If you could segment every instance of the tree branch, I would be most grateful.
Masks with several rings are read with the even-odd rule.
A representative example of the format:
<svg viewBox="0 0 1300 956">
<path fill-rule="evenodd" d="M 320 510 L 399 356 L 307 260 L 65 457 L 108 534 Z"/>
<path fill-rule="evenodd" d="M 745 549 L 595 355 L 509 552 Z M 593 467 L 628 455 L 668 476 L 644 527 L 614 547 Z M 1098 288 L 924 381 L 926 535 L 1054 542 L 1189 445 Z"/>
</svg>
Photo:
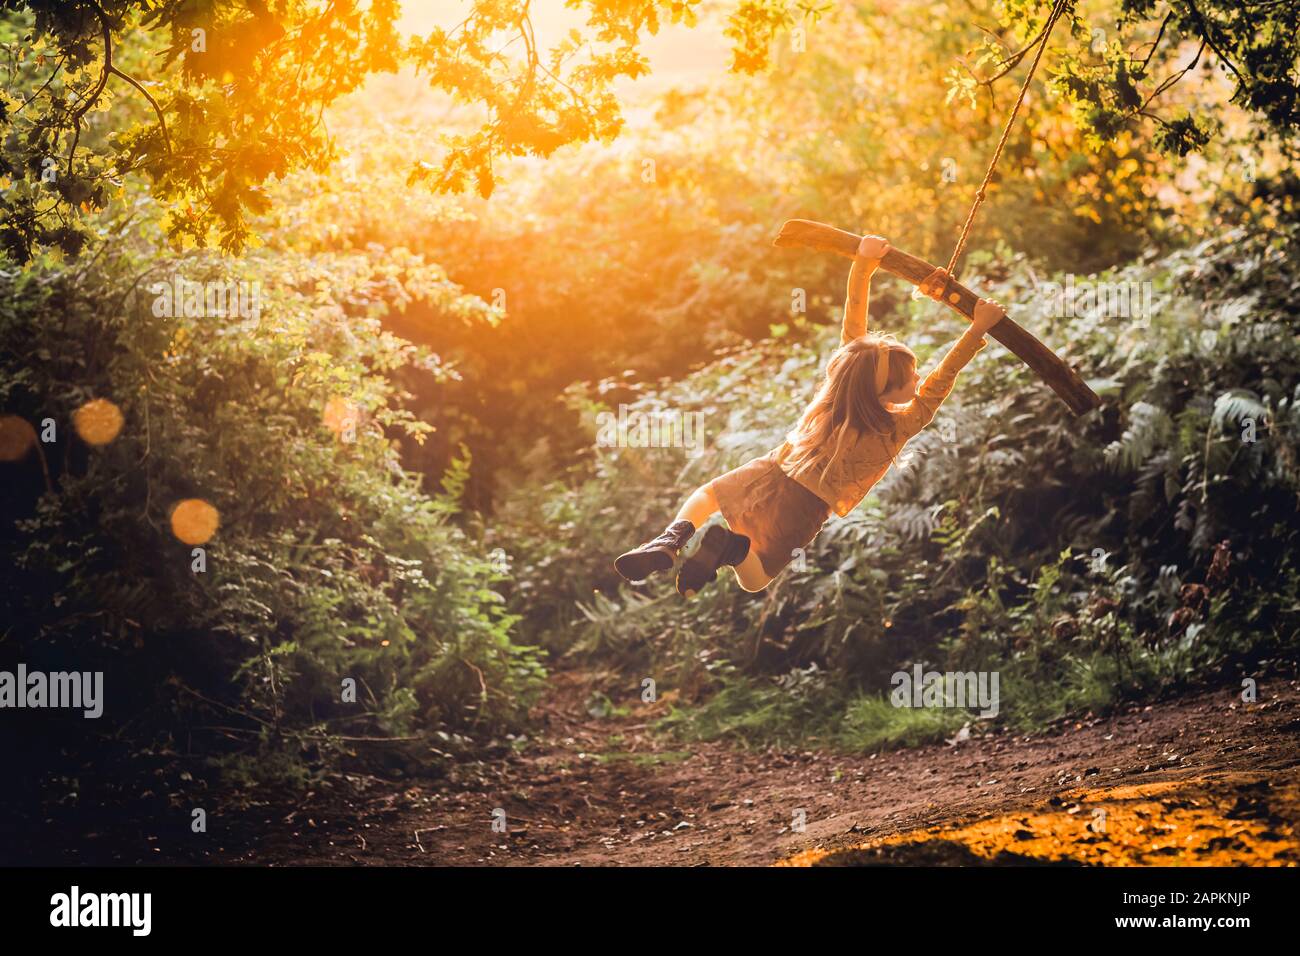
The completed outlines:
<svg viewBox="0 0 1300 956">
<path fill-rule="evenodd" d="M 1037 34 L 1032 38 L 1019 50 L 1003 59 L 999 65 L 1006 67 L 988 79 L 980 82 L 991 84 L 1013 70 L 1034 47 L 1041 39 L 1046 31 L 1050 28 L 1052 18 L 1049 13 L 1047 20 Z"/>
<path fill-rule="evenodd" d="M 1148 105 L 1161 94 L 1176 83 L 1196 66 L 1206 45 L 1204 39 L 1191 61 L 1180 71 L 1166 78 L 1147 98 L 1136 111 L 1140 114 L 1144 114 Z"/>
<path fill-rule="evenodd" d="M 169 155 L 171 154 L 170 142 L 164 115 L 157 102 L 147 89 L 133 78 L 119 69 L 115 66 L 110 66 L 111 73 L 126 81 L 135 88 L 147 99 L 159 121 L 165 147 Z"/>
<path fill-rule="evenodd" d="M 1204 38 L 1216 55 L 1225 63 L 1236 78 L 1241 88 L 1248 93 L 1252 90 L 1250 86 L 1229 58 L 1216 45 L 1208 23 L 1204 18 L 1193 0 L 1186 0 L 1189 8 L 1194 14 L 1204 33 Z"/>
<path fill-rule="evenodd" d="M 74 129 L 72 142 L 67 161 L 69 176 L 72 172 L 72 163 L 79 140 L 81 120 L 102 94 L 106 86 L 109 74 L 113 70 L 111 32 L 110 24 L 105 12 L 98 4 L 91 0 L 90 5 L 100 21 L 104 48 L 104 64 L 99 81 L 94 91 L 73 115 L 72 120 Z"/>
<path fill-rule="evenodd" d="M 59 61 L 54 70 L 44 84 L 15 110 L 13 115 L 17 116 L 23 109 L 44 92 L 59 73 L 66 58 L 66 53 Z"/>
<path fill-rule="evenodd" d="M 1151 49 L 1143 60 L 1140 70 L 1144 76 L 1148 66 L 1162 39 L 1168 24 L 1173 16 L 1173 11 L 1168 11 L 1162 21 L 1157 35 L 1151 44 Z M 1130 65 L 1132 64 L 1132 60 L 1130 60 Z"/>
</svg>

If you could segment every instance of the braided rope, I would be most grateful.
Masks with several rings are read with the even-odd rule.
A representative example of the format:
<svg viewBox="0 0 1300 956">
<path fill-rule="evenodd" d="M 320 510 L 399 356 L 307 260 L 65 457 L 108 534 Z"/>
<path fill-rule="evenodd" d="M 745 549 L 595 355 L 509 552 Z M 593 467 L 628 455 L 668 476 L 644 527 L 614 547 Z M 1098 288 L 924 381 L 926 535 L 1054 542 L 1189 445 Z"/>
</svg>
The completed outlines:
<svg viewBox="0 0 1300 956">
<path fill-rule="evenodd" d="M 1056 23 L 1071 0 L 1056 0 L 1043 32 L 1043 36 L 993 155 L 992 159 L 970 209 L 958 241 L 945 270 L 948 274 L 944 282 L 943 292 L 946 296 L 949 282 L 956 280 L 955 267 L 964 250 L 976 214 L 985 198 L 987 187 L 999 161 L 1040 60 Z"/>
</svg>

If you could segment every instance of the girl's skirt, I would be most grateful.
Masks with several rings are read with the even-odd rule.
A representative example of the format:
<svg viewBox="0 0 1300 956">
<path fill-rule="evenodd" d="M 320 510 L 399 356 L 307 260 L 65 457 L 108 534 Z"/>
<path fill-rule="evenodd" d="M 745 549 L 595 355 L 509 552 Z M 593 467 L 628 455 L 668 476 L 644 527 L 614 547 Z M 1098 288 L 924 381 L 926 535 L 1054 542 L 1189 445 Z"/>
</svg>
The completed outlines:
<svg viewBox="0 0 1300 956">
<path fill-rule="evenodd" d="M 714 479 L 708 485 L 719 505 L 721 513 L 731 530 L 750 539 L 752 551 L 757 554 L 766 573 L 773 578 L 803 549 L 814 539 L 831 513 L 830 505 L 786 474 L 774 460 L 774 451 L 750 461 Z"/>
</svg>

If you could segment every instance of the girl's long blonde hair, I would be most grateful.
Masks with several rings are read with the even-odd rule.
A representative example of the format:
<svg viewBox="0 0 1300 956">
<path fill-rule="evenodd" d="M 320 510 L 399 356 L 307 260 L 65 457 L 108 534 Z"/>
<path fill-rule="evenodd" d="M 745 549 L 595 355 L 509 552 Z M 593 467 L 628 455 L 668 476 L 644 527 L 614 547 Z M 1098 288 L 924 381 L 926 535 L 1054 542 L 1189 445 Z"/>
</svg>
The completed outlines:
<svg viewBox="0 0 1300 956">
<path fill-rule="evenodd" d="M 791 448 L 786 460 L 795 475 L 818 471 L 820 480 L 835 474 L 843 464 L 844 453 L 852 448 L 856 439 L 864 434 L 877 434 L 896 439 L 896 422 L 879 394 L 898 388 L 909 379 L 915 367 L 915 356 L 909 348 L 888 334 L 869 333 L 847 343 L 835 351 L 828 364 L 825 379 L 795 428 L 786 436 Z M 881 362 L 889 363 L 885 387 L 877 392 L 877 368 Z"/>
</svg>

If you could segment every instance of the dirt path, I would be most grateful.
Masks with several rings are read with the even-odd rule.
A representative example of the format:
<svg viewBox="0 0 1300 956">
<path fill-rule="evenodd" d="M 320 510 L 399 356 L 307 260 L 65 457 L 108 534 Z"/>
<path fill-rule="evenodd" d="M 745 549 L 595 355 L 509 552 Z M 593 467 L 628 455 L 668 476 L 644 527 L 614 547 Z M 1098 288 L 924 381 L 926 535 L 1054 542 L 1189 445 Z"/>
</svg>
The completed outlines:
<svg viewBox="0 0 1300 956">
<path fill-rule="evenodd" d="M 529 746 L 491 762 L 464 766 L 449 783 L 402 786 L 371 780 L 360 796 L 343 799 L 315 795 L 287 813 L 262 807 L 227 823 L 258 837 L 204 857 L 210 861 L 265 864 L 706 865 L 893 862 L 1012 863 L 1067 861 L 1116 864 L 1261 863 L 1300 864 L 1300 681 L 1263 683 L 1259 704 L 1243 704 L 1233 688 L 1138 708 L 1107 718 L 1073 722 L 1033 736 L 994 735 L 912 750 L 866 755 L 738 750 L 725 744 L 665 745 L 649 736 L 643 718 L 597 719 L 585 711 L 589 681 L 580 674 L 560 674 Z M 493 832 L 493 811 L 504 810 L 508 833 Z"/>
</svg>

